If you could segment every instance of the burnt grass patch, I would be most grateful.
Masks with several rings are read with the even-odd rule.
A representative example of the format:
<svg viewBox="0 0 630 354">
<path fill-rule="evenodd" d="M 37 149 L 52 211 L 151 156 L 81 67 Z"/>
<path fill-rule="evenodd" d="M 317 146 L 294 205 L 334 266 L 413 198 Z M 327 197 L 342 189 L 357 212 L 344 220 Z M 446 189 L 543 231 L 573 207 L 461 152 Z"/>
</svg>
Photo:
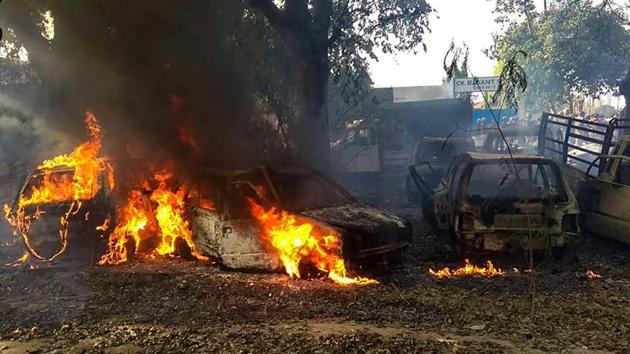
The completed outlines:
<svg viewBox="0 0 630 354">
<path fill-rule="evenodd" d="M 543 268 L 534 273 L 534 296 L 530 277 L 524 272 L 491 279 L 471 278 L 436 280 L 427 275 L 428 269 L 463 264 L 441 256 L 439 241 L 426 227 L 417 224 L 414 243 L 405 257 L 402 268 L 378 276 L 379 285 L 360 287 L 343 287 L 324 279 L 293 280 L 282 274 L 250 273 L 223 270 L 219 267 L 173 258 L 103 267 L 61 262 L 36 269 L 3 267 L 0 271 L 0 348 L 49 352 L 225 352 L 371 352 L 388 350 L 392 352 L 525 352 L 533 350 L 555 352 L 565 349 L 622 351 L 630 347 L 630 252 L 624 246 L 596 238 L 586 239 L 579 250 L 580 263 L 568 270 L 558 272 Z M 584 273 L 588 269 L 603 275 L 603 279 L 588 279 Z M 2 254 L 3 263 L 10 262 L 14 256 L 5 249 Z M 513 265 L 505 263 L 498 265 L 508 270 Z"/>
</svg>

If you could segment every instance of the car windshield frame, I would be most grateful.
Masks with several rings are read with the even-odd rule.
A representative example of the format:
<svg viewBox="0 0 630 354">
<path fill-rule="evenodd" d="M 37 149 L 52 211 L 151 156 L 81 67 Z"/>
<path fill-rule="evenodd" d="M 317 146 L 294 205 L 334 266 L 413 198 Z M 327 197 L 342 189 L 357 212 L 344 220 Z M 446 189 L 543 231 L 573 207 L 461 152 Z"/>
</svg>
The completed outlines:
<svg viewBox="0 0 630 354">
<path fill-rule="evenodd" d="M 356 200 L 338 184 L 322 175 L 316 172 L 304 173 L 297 173 L 278 170 L 269 171 L 270 182 L 278 196 L 280 202 L 286 210 L 293 212 L 302 212 L 307 210 L 324 208 L 356 203 Z M 298 203 L 300 196 L 290 196 L 285 182 L 277 180 L 279 176 L 296 180 L 299 178 L 304 179 L 311 179 L 320 183 L 320 187 L 327 187 L 326 189 L 320 188 L 316 189 L 316 194 L 306 195 L 310 197 L 317 195 L 317 197 L 328 196 L 335 197 L 325 203 L 323 199 L 316 203 L 311 200 L 310 202 Z M 312 193 L 312 191 L 308 191 L 302 190 L 302 192 Z M 324 194 L 324 191 L 328 191 L 328 194 Z"/>
<path fill-rule="evenodd" d="M 561 174 L 559 167 L 551 161 L 543 159 L 515 159 L 513 162 L 508 159 L 500 160 L 483 160 L 475 161 L 469 165 L 465 175 L 465 180 L 461 186 L 464 199 L 473 205 L 480 204 L 488 200 L 496 200 L 512 202 L 517 202 L 521 201 L 529 203 L 547 202 L 548 203 L 563 203 L 569 201 L 569 195 L 567 192 L 567 188 Z M 487 166 L 489 165 L 501 166 L 501 172 L 505 172 L 504 176 L 494 184 L 492 184 L 492 177 L 489 182 L 487 190 L 493 192 L 492 196 L 486 193 L 476 194 L 471 194 L 471 183 L 473 183 L 475 173 L 479 166 Z M 528 184 L 523 187 L 528 189 L 527 195 L 522 196 L 511 193 L 509 189 L 503 189 L 503 186 L 515 185 L 517 183 L 521 184 L 524 182 Z M 533 171 L 538 166 L 544 171 L 540 176 L 544 182 L 542 193 L 539 191 L 533 192 L 529 189 L 534 187 L 535 179 L 539 178 L 538 172 L 540 169 Z M 514 170 L 515 164 L 518 168 L 518 180 Z M 551 185 L 555 185 L 557 190 L 552 190 Z M 500 170 L 488 171 L 492 173 Z M 523 179 L 523 172 L 527 173 Z M 509 193 L 501 195 L 504 191 Z M 532 166 L 530 170 L 527 166 Z"/>
<path fill-rule="evenodd" d="M 446 141 L 421 141 L 418 145 L 418 147 L 415 151 L 412 163 L 415 164 L 421 163 L 425 161 L 431 161 L 431 157 L 435 157 L 434 161 L 442 162 L 448 164 L 456 156 L 469 150 L 474 149 L 474 145 L 472 142 L 465 140 L 448 140 Z"/>
</svg>

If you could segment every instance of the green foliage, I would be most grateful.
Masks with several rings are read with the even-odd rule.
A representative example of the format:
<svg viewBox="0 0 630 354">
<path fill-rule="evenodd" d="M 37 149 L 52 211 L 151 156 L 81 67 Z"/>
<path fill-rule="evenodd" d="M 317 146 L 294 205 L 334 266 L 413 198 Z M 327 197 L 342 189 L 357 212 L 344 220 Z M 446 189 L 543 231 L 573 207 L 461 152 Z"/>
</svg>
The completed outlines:
<svg viewBox="0 0 630 354">
<path fill-rule="evenodd" d="M 492 103 L 495 104 L 499 103 L 501 108 L 511 108 L 518 109 L 518 96 L 526 91 L 528 83 L 527 76 L 524 69 L 519 63 L 519 58 L 527 59 L 527 54 L 523 51 L 517 51 L 502 67 L 502 69 L 499 75 L 500 78 L 498 87 L 492 98 Z"/>
<path fill-rule="evenodd" d="M 341 95 L 346 105 L 355 106 L 364 98 L 371 83 L 369 76 L 367 58 L 377 59 L 376 53 L 378 49 L 386 53 L 391 53 L 397 51 L 415 51 L 421 44 L 424 51 L 426 48 L 422 42 L 424 35 L 428 30 L 428 15 L 432 10 L 425 0 L 335 0 L 333 4 L 332 18 L 329 34 L 329 58 L 331 66 L 331 76 L 337 92 Z"/>
<path fill-rule="evenodd" d="M 601 6 L 597 6 L 590 0 L 568 0 L 552 2 L 547 12 L 535 12 L 532 1 L 526 0 L 497 0 L 498 21 L 509 24 L 505 33 L 495 38 L 495 42 L 490 55 L 496 59 L 509 58 L 519 51 L 524 51 L 529 55 L 522 61 L 528 78 L 529 88 L 520 96 L 521 106 L 530 111 L 541 110 L 559 110 L 576 95 L 598 95 L 616 90 L 620 80 L 624 77 L 630 64 L 630 33 L 623 17 L 616 10 Z M 520 15 L 520 20 L 509 22 L 510 12 L 514 15 Z"/>
<path fill-rule="evenodd" d="M 452 80 L 454 78 L 464 78 L 468 77 L 468 69 L 469 49 L 465 44 L 462 48 L 456 47 L 454 41 L 452 41 L 447 51 L 443 60 L 443 68 L 446 74 L 447 80 Z"/>
<path fill-rule="evenodd" d="M 422 41 L 424 35 L 428 29 L 428 14 L 433 10 L 425 0 L 334 0 L 331 15 L 332 20 L 329 32 L 329 40 L 332 49 L 337 47 L 352 55 L 365 55 L 376 58 L 374 49 L 378 48 L 387 53 L 403 50 L 415 50 Z M 314 0 L 315 3 L 327 0 Z"/>
<path fill-rule="evenodd" d="M 288 29 L 291 33 L 310 32 L 322 48 L 321 53 L 326 53 L 325 61 L 328 62 L 331 93 L 336 104 L 334 108 L 339 108 L 343 111 L 350 110 L 364 100 L 372 83 L 370 79 L 367 64 L 369 59 L 377 59 L 377 51 L 388 53 L 399 51 L 416 51 L 420 45 L 426 50 L 422 42 L 425 34 L 428 30 L 428 16 L 432 10 L 429 4 L 424 0 L 301 0 L 276 2 L 269 0 L 246 0 L 246 2 L 266 16 L 271 27 L 282 30 L 270 33 L 276 46 L 285 49 L 275 54 L 286 57 L 287 45 L 286 36 L 281 35 L 282 31 Z M 293 14 L 294 9 L 307 9 L 307 21 L 299 21 L 300 15 L 288 16 Z M 273 79 L 287 83 L 289 79 L 277 76 Z M 289 63 L 282 63 L 286 69 Z M 326 24 L 318 27 L 313 24 Z M 285 69 L 285 75 L 291 75 Z M 289 103 L 288 97 L 284 100 Z"/>
</svg>

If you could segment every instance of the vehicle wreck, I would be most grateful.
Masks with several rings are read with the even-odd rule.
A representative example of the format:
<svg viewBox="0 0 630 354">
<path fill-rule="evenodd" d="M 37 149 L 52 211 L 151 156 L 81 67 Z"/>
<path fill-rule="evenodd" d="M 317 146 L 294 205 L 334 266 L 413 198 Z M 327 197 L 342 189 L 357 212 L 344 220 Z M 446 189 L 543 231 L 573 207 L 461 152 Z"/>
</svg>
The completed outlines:
<svg viewBox="0 0 630 354">
<path fill-rule="evenodd" d="M 39 260 L 48 262 L 52 261 L 65 252 L 68 247 L 69 229 L 72 228 L 74 234 L 85 234 L 95 236 L 95 231 L 105 231 L 114 217 L 112 193 L 115 184 L 113 168 L 109 160 L 100 156 L 101 144 L 101 127 L 92 113 L 86 113 L 85 123 L 90 138 L 75 148 L 71 153 L 60 155 L 43 162 L 26 178 L 12 205 L 4 204 L 4 214 L 7 221 L 14 229 L 14 236 L 21 239 L 25 247 L 25 252 L 21 259 L 26 260 L 30 255 Z M 43 252 L 37 250 L 42 246 Z"/>
<path fill-rule="evenodd" d="M 469 250 L 502 250 L 531 249 L 552 251 L 556 257 L 571 257 L 573 244 L 579 232 L 577 201 L 564 180 L 557 165 L 549 159 L 532 155 L 505 155 L 474 153 L 464 153 L 455 158 L 441 179 L 440 186 L 431 190 L 423 177 L 412 165 L 410 171 L 426 201 L 423 205 L 423 214 L 438 231 L 450 237 L 455 254 L 462 255 Z"/>
<path fill-rule="evenodd" d="M 630 244 L 630 233 L 628 232 L 630 223 L 630 212 L 626 206 L 630 190 L 630 136 L 621 134 L 630 128 L 627 119 L 613 119 L 607 122 L 591 121 L 548 113 L 544 113 L 541 120 L 541 132 L 542 142 L 538 152 L 560 163 L 564 172 L 576 191 L 581 211 L 580 224 L 587 232 Z M 556 131 L 556 135 L 550 134 L 550 126 Z"/>
<path fill-rule="evenodd" d="M 53 168 L 38 168 L 26 178 L 11 207 L 5 206 L 5 217 L 14 224 L 15 231 L 25 244 L 27 253 L 41 260 L 54 260 L 60 251 L 65 250 L 69 238 L 82 234 L 97 237 L 97 231 L 104 231 L 112 221 L 115 213 L 112 191 L 112 182 L 105 173 L 97 173 L 95 181 L 90 182 L 85 194 L 77 195 L 75 200 L 73 195 L 64 195 L 63 191 L 58 191 L 57 195 L 48 197 L 46 201 L 34 203 L 30 201 L 40 198 L 39 193 L 42 186 L 49 183 L 65 186 L 71 185 L 76 172 L 74 168 L 66 166 L 60 166 Z M 85 213 L 79 214 L 79 209 Z"/>
<path fill-rule="evenodd" d="M 247 269 L 278 270 L 281 265 L 276 254 L 265 244 L 263 230 L 250 209 L 250 200 L 268 209 L 286 210 L 301 221 L 309 223 L 320 229 L 340 235 L 340 253 L 352 269 L 368 265 L 385 265 L 397 262 L 402 251 L 408 246 L 411 236 L 411 227 L 408 221 L 389 212 L 359 203 L 338 185 L 315 170 L 299 167 L 274 168 L 262 166 L 250 170 L 242 171 L 228 171 L 206 170 L 200 178 L 190 184 L 191 191 L 189 205 L 194 242 L 204 254 L 212 257 L 228 268 Z M 208 200 L 215 201 L 211 205 Z"/>
</svg>

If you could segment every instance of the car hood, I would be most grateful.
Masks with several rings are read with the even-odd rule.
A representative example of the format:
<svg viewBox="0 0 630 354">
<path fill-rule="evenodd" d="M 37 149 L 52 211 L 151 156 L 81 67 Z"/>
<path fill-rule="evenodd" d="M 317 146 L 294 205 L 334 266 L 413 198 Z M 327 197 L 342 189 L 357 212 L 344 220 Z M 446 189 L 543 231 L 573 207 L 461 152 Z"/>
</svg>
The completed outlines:
<svg viewBox="0 0 630 354">
<path fill-rule="evenodd" d="M 360 229 L 374 232 L 385 229 L 404 229 L 409 227 L 409 222 L 402 218 L 390 212 L 367 205 L 359 204 L 344 204 L 346 205 L 334 206 L 309 210 L 298 213 L 300 215 L 311 218 L 337 228 L 344 229 Z"/>
</svg>

